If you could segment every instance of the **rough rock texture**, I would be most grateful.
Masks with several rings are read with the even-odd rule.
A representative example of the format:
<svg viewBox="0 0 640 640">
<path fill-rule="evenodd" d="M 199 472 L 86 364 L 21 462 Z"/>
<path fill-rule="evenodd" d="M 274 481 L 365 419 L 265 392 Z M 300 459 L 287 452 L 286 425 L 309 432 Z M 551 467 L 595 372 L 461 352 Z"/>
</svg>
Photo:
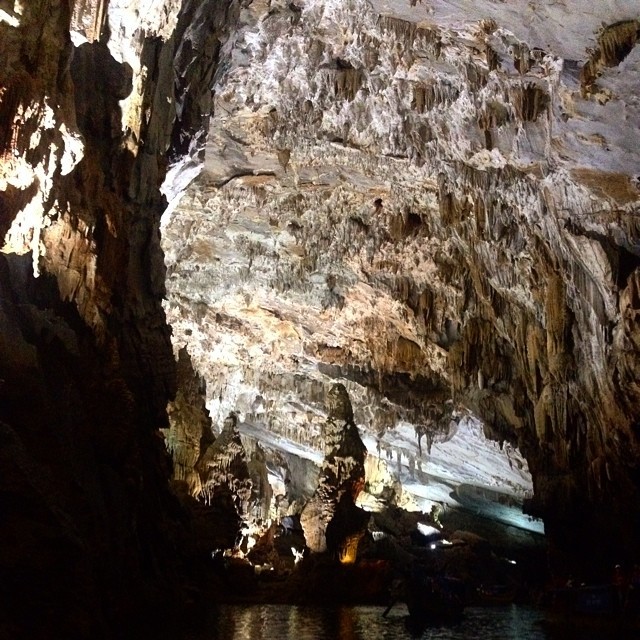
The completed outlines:
<svg viewBox="0 0 640 640">
<path fill-rule="evenodd" d="M 147 634 L 161 627 L 168 632 L 167 619 L 184 599 L 187 517 L 167 488 L 171 468 L 159 430 L 167 426 L 166 404 L 175 391 L 175 365 L 162 303 L 165 274 L 159 239 L 159 220 L 166 203 L 160 191 L 173 138 L 189 128 L 176 113 L 175 86 L 179 83 L 182 101 L 192 81 L 198 88 L 191 98 L 209 94 L 197 74 L 211 68 L 228 3 L 218 1 L 208 16 L 209 59 L 196 49 L 188 56 L 180 53 L 190 38 L 172 39 L 171 34 L 181 24 L 182 35 L 204 3 L 186 2 L 179 21 L 180 3 L 153 2 L 141 16 L 140 3 L 99 0 L 32 0 L 0 3 L 0 234 L 3 254 L 0 258 L 0 420 L 3 442 L 0 465 L 0 575 L 0 636 L 15 638 L 97 638 L 138 636 L 142 622 Z M 121 29 L 115 19 L 121 4 L 128 6 L 127 29 Z"/>
<path fill-rule="evenodd" d="M 223 428 L 216 440 L 203 451 L 196 465 L 202 479 L 202 487 L 198 495 L 208 502 L 215 500 L 217 493 L 221 492 L 229 494 L 234 502 L 238 515 L 242 517 L 247 517 L 249 511 L 252 485 L 247 462 L 247 456 L 237 428 L 237 418 L 236 414 L 231 414 L 225 419 Z"/>
<path fill-rule="evenodd" d="M 249 420 L 281 435 L 294 418 L 301 427 L 304 445 L 316 448 L 318 397 L 331 379 L 343 379 L 361 412 L 355 421 L 386 446 L 400 425 L 448 439 L 452 424 L 468 412 L 484 421 L 486 435 L 518 448 L 527 458 L 536 494 L 530 508 L 543 516 L 550 539 L 563 554 L 589 557 L 596 540 L 609 539 L 603 563 L 634 553 L 640 527 L 638 404 L 639 208 L 637 136 L 640 108 L 635 95 L 640 75 L 637 2 L 604 0 L 586 10 L 581 2 L 551 2 L 302 0 L 295 2 L 253 2 L 245 7 L 233 36 L 222 50 L 202 172 L 162 221 L 168 292 L 167 312 L 177 347 L 187 346 L 198 371 L 207 378 L 210 411 L 216 416 L 234 406 Z M 287 398 L 292 413 L 271 410 Z"/>
<path fill-rule="evenodd" d="M 185 482 L 188 493 L 192 495 L 198 495 L 202 489 L 200 477 L 196 468 L 199 459 L 214 441 L 211 420 L 205 406 L 206 386 L 204 381 L 194 372 L 188 352 L 184 349 L 178 354 L 177 369 L 177 390 L 174 400 L 167 405 L 170 428 L 163 430 L 167 449 L 171 455 L 173 463 L 173 479 L 179 482 Z"/>
<path fill-rule="evenodd" d="M 325 427 L 325 455 L 316 491 L 299 515 L 308 548 L 313 552 L 331 551 L 343 562 L 355 562 L 358 542 L 364 533 L 368 514 L 354 505 L 366 481 L 364 465 L 366 450 L 353 420 L 353 412 L 349 396 L 343 384 L 334 384 L 327 394 L 327 401 L 329 417 Z"/>
<path fill-rule="evenodd" d="M 181 512 L 166 489 L 170 472 L 159 431 L 167 426 L 166 404 L 175 391 L 175 366 L 161 301 L 166 286 L 158 223 L 170 199 L 162 230 L 167 269 L 167 314 L 173 327 L 175 352 L 185 345 L 205 383 L 215 424 L 234 407 L 242 414 L 241 428 L 268 444 L 291 479 L 289 500 L 303 499 L 323 447 L 324 392 L 338 378 L 350 389 L 367 449 L 394 467 L 414 496 L 448 496 L 455 487 L 450 466 L 468 482 L 502 486 L 521 499 L 529 476 L 516 444 L 533 472 L 536 511 L 544 515 L 550 537 L 562 552 L 591 558 L 596 542 L 604 563 L 635 554 L 640 530 L 638 444 L 640 279 L 638 237 L 638 9 L 635 0 L 604 0 L 588 8 L 576 1 L 346 0 L 245 1 L 3 0 L 0 9 L 0 230 L 4 254 L 0 263 L 0 421 L 5 440 L 0 467 L 2 525 L 0 632 L 10 637 L 102 637 L 135 627 L 131 621 L 176 599 Z M 488 444 L 478 421 L 504 448 Z M 175 198 L 199 172 L 183 198 Z"/>
</svg>

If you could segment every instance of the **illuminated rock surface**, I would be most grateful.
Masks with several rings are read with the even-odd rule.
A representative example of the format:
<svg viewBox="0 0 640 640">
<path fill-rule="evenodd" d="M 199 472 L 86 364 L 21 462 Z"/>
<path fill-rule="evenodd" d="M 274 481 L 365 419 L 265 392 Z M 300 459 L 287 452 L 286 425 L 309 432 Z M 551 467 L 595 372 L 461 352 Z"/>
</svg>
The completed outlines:
<svg viewBox="0 0 640 640">
<path fill-rule="evenodd" d="M 603 534 L 630 545 L 638 526 L 637 341 L 638 189 L 635 138 L 640 117 L 634 92 L 638 82 L 637 9 L 632 2 L 601 3 L 589 13 L 576 4 L 461 2 L 306 1 L 297 3 L 253 3 L 241 13 L 232 39 L 223 47 L 201 173 L 163 217 L 162 235 L 167 267 L 167 312 L 176 348 L 186 346 L 208 385 L 208 406 L 214 418 L 236 408 L 249 428 L 275 433 L 280 445 L 321 451 L 319 400 L 332 380 L 343 380 L 352 396 L 358 424 L 371 456 L 380 456 L 402 487 L 404 499 L 428 510 L 430 500 L 458 503 L 452 490 L 460 482 L 493 487 L 522 499 L 529 489 L 528 470 L 533 471 L 534 511 L 546 517 L 547 530 L 562 549 L 581 553 Z M 483 433 L 505 445 L 503 451 L 484 441 Z M 572 531 L 588 531 L 577 545 Z"/>
<path fill-rule="evenodd" d="M 359 539 L 363 536 L 368 519 L 367 513 L 356 507 L 356 501 L 365 484 L 365 469 L 364 465 L 366 450 L 353 420 L 353 412 L 350 400 L 344 385 L 336 383 L 328 392 L 329 416 L 324 429 L 325 454 L 317 489 L 300 514 L 300 520 L 307 546 L 314 552 L 330 551 L 338 555 L 342 562 L 351 563 L 355 561 Z"/>
</svg>

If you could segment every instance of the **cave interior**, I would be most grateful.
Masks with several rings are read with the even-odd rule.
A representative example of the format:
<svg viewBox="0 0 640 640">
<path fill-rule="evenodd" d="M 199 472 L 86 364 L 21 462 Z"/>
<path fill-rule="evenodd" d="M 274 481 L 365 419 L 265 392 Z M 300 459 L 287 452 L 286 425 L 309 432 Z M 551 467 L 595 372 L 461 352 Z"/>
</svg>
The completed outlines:
<svg viewBox="0 0 640 640">
<path fill-rule="evenodd" d="M 182 628 L 212 601 L 379 602 L 393 571 L 419 561 L 435 573 L 452 573 L 473 586 L 488 581 L 529 587 L 568 579 L 605 580 L 614 565 L 640 564 L 640 77 L 640 12 L 636 0 L 602 0 L 586 11 L 579 0 L 499 3 L 485 0 L 0 0 L 0 637 L 17 638 L 113 638 Z"/>
</svg>

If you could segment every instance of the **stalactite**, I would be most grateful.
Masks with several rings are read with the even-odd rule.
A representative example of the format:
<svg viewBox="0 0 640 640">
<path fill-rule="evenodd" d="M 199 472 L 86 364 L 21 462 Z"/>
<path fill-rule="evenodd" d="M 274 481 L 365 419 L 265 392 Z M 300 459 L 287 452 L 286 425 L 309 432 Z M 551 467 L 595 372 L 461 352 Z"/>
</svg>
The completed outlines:
<svg viewBox="0 0 640 640">
<path fill-rule="evenodd" d="M 535 324 L 529 324 L 527 328 L 526 345 L 526 352 L 528 364 L 528 368 L 532 383 L 532 387 L 534 395 L 538 395 L 542 390 L 541 386 L 543 377 L 542 370 L 544 359 L 546 352 L 540 329 Z"/>
<path fill-rule="evenodd" d="M 581 70 L 581 83 L 583 96 L 587 96 L 596 90 L 595 83 L 603 68 L 616 66 L 626 58 L 636 44 L 640 36 L 640 20 L 626 20 L 605 27 L 598 38 L 598 45 Z"/>
<path fill-rule="evenodd" d="M 484 51 L 486 63 L 489 71 L 493 71 L 499 67 L 499 57 L 496 51 L 489 45 L 485 45 Z"/>
<path fill-rule="evenodd" d="M 417 83 L 413 85 L 413 93 L 412 108 L 421 114 L 430 111 L 437 106 L 448 106 L 455 102 L 459 97 L 459 90 L 455 87 L 449 84 L 441 83 L 432 83 L 421 85 Z"/>
<path fill-rule="evenodd" d="M 391 16 L 380 15 L 378 19 L 378 26 L 383 33 L 392 35 L 396 41 L 401 43 L 404 51 L 412 51 L 418 55 L 425 55 L 430 56 L 436 59 L 440 57 L 442 49 L 442 41 L 440 33 L 438 29 L 429 27 L 419 26 L 412 22 Z"/>
<path fill-rule="evenodd" d="M 465 62 L 463 69 L 463 73 L 468 85 L 472 92 L 477 93 L 484 87 L 487 85 L 489 75 L 488 70 L 471 62 Z"/>
<path fill-rule="evenodd" d="M 577 293 L 584 299 L 595 314 L 598 321 L 602 326 L 606 326 L 608 320 L 605 302 L 599 289 L 594 281 L 593 277 L 581 263 L 575 261 L 571 263 L 571 280 L 576 289 Z M 589 319 L 587 316 L 582 319 L 584 325 L 589 325 Z"/>
<path fill-rule="evenodd" d="M 531 68 L 532 64 L 529 47 L 523 43 L 517 43 L 512 45 L 512 54 L 516 70 L 522 75 L 528 73 Z"/>
<path fill-rule="evenodd" d="M 566 300 L 566 291 L 563 279 L 560 274 L 552 273 L 548 280 L 545 304 L 546 325 L 547 333 L 547 349 L 549 368 L 554 375 L 563 376 L 566 364 L 565 357 L 566 344 L 565 340 L 569 326 L 569 318 Z"/>
<path fill-rule="evenodd" d="M 549 102 L 549 96 L 544 90 L 534 83 L 527 83 L 523 85 L 511 87 L 509 91 L 510 97 L 510 101 L 514 108 L 516 115 L 521 121 L 530 122 L 535 122 L 542 113 L 547 109 Z"/>
<path fill-rule="evenodd" d="M 382 32 L 392 34 L 396 40 L 401 41 L 406 49 L 410 48 L 413 44 L 415 38 L 417 27 L 415 23 L 391 16 L 380 15 L 378 19 L 378 25 Z"/>
<path fill-rule="evenodd" d="M 413 43 L 414 50 L 418 54 L 425 53 L 436 59 L 440 57 L 443 47 L 440 33 L 438 29 L 423 27 L 418 27 L 415 32 Z"/>
<path fill-rule="evenodd" d="M 479 111 L 477 121 L 479 127 L 483 130 L 488 130 L 496 127 L 500 127 L 510 122 L 511 116 L 507 107 L 498 101 L 493 100 L 484 104 L 482 109 Z"/>
<path fill-rule="evenodd" d="M 362 86 L 364 77 L 361 71 L 357 69 L 350 68 L 346 69 L 338 69 L 328 72 L 334 89 L 335 96 L 339 99 L 353 101 L 356 95 Z"/>
<path fill-rule="evenodd" d="M 107 15 L 109 0 L 80 0 L 74 4 L 71 25 L 72 29 L 82 32 L 89 42 L 93 42 L 100 39 L 107 20 Z"/>
</svg>

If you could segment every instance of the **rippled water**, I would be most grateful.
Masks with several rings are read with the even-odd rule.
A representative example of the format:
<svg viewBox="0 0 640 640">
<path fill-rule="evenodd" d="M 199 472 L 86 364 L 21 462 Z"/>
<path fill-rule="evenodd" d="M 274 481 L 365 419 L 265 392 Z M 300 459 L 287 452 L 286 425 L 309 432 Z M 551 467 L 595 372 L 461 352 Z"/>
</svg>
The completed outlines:
<svg viewBox="0 0 640 640">
<path fill-rule="evenodd" d="M 472 638 L 478 640 L 613 640 L 621 637 L 614 633 L 575 631 L 565 629 L 560 632 L 552 633 L 542 625 L 543 615 L 539 610 L 515 605 L 496 608 L 466 608 L 463 621 L 456 625 L 428 629 L 420 636 L 411 635 L 405 624 L 407 611 L 402 605 L 395 606 L 386 619 L 382 617 L 382 608 L 369 606 L 333 608 L 305 607 L 285 605 L 227 605 L 218 607 L 210 623 L 208 633 L 197 636 L 199 640 L 402 640 L 419 637 L 425 640 L 455 640 Z"/>
</svg>

